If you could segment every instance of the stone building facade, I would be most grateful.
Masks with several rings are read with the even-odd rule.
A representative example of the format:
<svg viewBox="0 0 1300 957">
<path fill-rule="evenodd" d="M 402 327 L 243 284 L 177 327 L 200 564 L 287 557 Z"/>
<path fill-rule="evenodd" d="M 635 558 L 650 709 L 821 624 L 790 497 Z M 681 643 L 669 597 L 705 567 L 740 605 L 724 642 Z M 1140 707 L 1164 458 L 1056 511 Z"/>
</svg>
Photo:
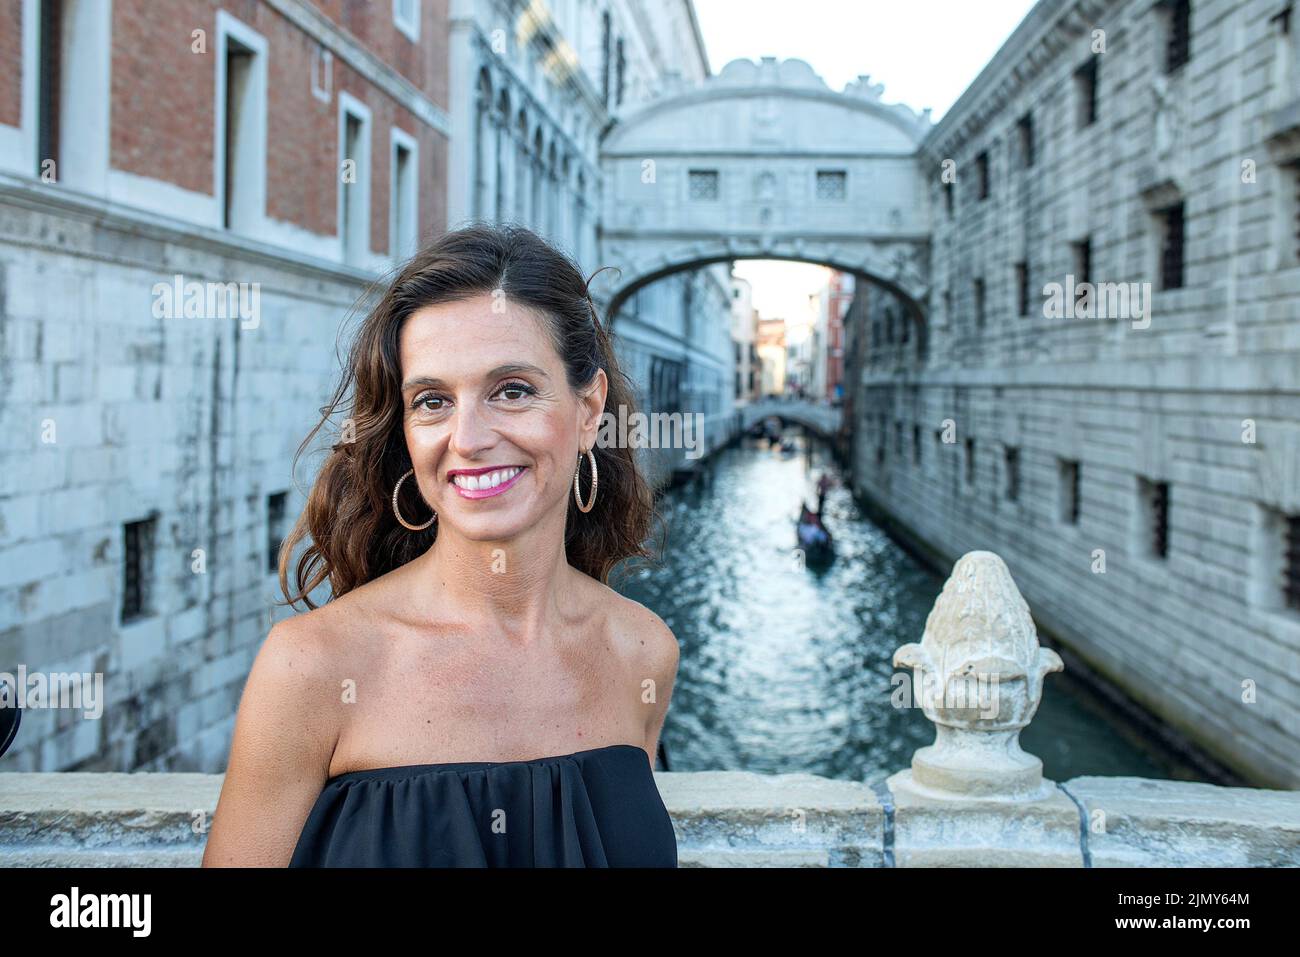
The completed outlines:
<svg viewBox="0 0 1300 957">
<path fill-rule="evenodd" d="M 855 424 L 854 485 L 894 529 L 944 566 L 969 549 L 989 549 L 1005 558 L 1042 627 L 1153 714 L 1253 784 L 1300 787 L 1300 162 L 1300 15 L 1282 0 L 1068 0 L 1043 0 L 923 142 L 919 160 L 931 184 L 932 257 L 928 301 L 908 301 L 873 288 L 854 306 L 850 360 Z"/>
<path fill-rule="evenodd" d="M 313 465 L 308 457 L 292 475 L 293 456 L 337 378 L 340 323 L 371 280 L 406 253 L 421 236 L 445 228 L 448 135 L 447 0 L 351 3 L 340 0 L 169 0 L 166 9 L 150 0 L 0 0 L 0 671 L 103 674 L 102 715 L 95 721 L 67 709 L 27 709 L 8 770 L 217 770 L 224 767 L 235 713 L 248 668 L 273 619 L 284 616 L 274 570 L 280 542 L 300 508 Z"/>
</svg>

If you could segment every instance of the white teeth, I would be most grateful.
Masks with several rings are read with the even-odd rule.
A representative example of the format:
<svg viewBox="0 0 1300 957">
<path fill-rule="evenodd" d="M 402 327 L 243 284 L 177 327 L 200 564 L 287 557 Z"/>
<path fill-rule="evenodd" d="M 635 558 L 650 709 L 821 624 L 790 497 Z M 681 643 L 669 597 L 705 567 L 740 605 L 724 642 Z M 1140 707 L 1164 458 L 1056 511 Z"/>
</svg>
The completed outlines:
<svg viewBox="0 0 1300 957">
<path fill-rule="evenodd" d="M 453 482 L 459 487 L 466 490 L 484 490 L 493 488 L 505 481 L 509 481 L 522 470 L 516 467 L 478 475 L 470 475 L 458 474 L 453 477 Z"/>
</svg>

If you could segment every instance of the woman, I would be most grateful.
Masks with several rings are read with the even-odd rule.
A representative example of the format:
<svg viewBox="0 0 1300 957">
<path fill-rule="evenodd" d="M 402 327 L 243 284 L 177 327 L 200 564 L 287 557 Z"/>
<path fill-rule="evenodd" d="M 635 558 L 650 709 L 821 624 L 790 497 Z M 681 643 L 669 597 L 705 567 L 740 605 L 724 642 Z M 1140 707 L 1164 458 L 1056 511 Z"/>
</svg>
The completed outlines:
<svg viewBox="0 0 1300 957">
<path fill-rule="evenodd" d="M 676 638 L 658 616 L 607 587 L 608 572 L 621 559 L 642 556 L 652 514 L 652 498 L 627 444 L 597 439 L 605 408 L 632 407 L 632 393 L 575 264 L 526 228 L 478 225 L 443 235 L 406 264 L 362 323 L 336 395 L 299 454 L 350 396 L 340 434 L 311 489 L 304 512 L 281 548 L 279 575 L 287 599 L 311 610 L 273 626 L 251 669 L 237 717 L 229 762 L 203 865 L 328 866 L 677 866 L 676 841 L 651 771 L 679 660 Z M 333 598 L 318 608 L 308 594 L 327 581 Z M 309 537 L 290 588 L 289 555 Z"/>
</svg>

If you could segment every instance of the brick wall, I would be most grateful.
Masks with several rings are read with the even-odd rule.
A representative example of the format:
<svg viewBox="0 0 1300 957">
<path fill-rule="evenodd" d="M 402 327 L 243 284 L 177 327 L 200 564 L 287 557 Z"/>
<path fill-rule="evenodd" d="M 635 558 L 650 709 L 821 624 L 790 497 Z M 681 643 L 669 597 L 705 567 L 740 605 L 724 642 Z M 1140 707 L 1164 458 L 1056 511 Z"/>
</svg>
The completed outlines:
<svg viewBox="0 0 1300 957">
<path fill-rule="evenodd" d="M 0 63 L 6 66 L 0 72 L 0 124 L 19 126 L 21 113 L 21 82 L 23 61 L 22 52 L 22 14 L 23 0 L 0 0 Z"/>
</svg>

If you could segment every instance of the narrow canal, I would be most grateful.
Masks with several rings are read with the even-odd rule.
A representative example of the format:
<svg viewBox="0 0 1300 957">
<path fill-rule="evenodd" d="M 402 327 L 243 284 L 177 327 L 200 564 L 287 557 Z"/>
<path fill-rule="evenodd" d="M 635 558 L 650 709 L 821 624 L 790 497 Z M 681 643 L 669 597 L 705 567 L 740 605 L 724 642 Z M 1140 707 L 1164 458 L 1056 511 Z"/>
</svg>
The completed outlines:
<svg viewBox="0 0 1300 957">
<path fill-rule="evenodd" d="M 934 741 L 934 728 L 918 708 L 891 707 L 894 650 L 919 639 L 944 580 L 918 563 L 859 510 L 826 445 L 791 427 L 786 433 L 798 444 L 793 455 L 748 438 L 712 456 L 703 480 L 664 493 L 658 506 L 668 528 L 662 564 L 640 568 L 618 580 L 619 591 L 655 610 L 675 632 L 682 650 L 678 678 L 662 738 L 672 771 L 741 769 L 767 773 L 808 772 L 834 778 L 872 781 L 909 766 L 914 749 Z M 1175 755 L 1151 749 L 1133 728 L 1120 724 L 1085 690 L 1059 672 L 1046 676 L 1043 704 L 1021 739 L 1023 748 L 1043 759 L 1045 776 L 1059 782 L 1083 774 L 1203 779 Z M 801 566 L 796 556 L 794 523 L 802 500 L 816 508 L 816 482 L 825 470 L 838 480 L 826 498 L 826 524 L 835 537 L 836 557 L 827 567 Z"/>
</svg>

